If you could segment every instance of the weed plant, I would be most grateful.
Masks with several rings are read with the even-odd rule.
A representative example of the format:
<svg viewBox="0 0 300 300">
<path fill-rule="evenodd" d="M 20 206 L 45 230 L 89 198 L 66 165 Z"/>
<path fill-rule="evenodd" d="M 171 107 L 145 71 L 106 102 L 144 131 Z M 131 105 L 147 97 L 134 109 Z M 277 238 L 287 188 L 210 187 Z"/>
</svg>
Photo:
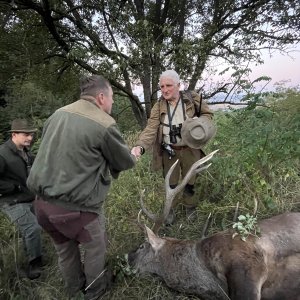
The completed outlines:
<svg viewBox="0 0 300 300">
<path fill-rule="evenodd" d="M 217 112 L 214 118 L 218 128 L 216 136 L 204 150 L 208 153 L 216 149 L 221 149 L 212 160 L 212 166 L 197 177 L 196 196 L 199 200 L 196 220 L 192 222 L 187 221 L 184 209 L 179 206 L 176 212 L 176 220 L 175 225 L 161 228 L 160 234 L 183 239 L 196 239 L 201 237 L 203 226 L 209 213 L 213 213 L 208 234 L 232 227 L 236 204 L 239 202 L 239 214 L 252 216 L 256 210 L 255 218 L 259 219 L 287 211 L 299 211 L 300 206 L 299 199 L 300 186 L 299 175 L 300 142 L 299 138 L 300 126 L 300 95 L 291 91 L 277 97 L 269 97 L 265 107 L 247 108 L 234 111 Z M 159 213 L 165 198 L 164 183 L 161 172 L 155 173 L 151 171 L 151 154 L 146 153 L 138 162 L 134 169 L 124 172 L 113 183 L 104 208 L 106 213 L 109 244 L 107 262 L 118 272 L 113 289 L 105 294 L 102 299 L 108 300 L 133 299 L 197 299 L 199 298 L 178 293 L 169 289 L 157 278 L 150 276 L 140 278 L 130 273 L 124 261 L 125 254 L 143 242 L 145 236 L 137 224 L 137 218 L 140 208 L 139 203 L 140 191 L 145 189 L 145 204 L 152 212 Z M 21 299 L 66 300 L 63 282 L 57 266 L 57 258 L 48 235 L 43 235 L 46 263 L 42 277 L 31 282 L 19 272 L 25 261 L 21 247 L 20 238 L 16 231 L 2 214 L 0 221 L 0 283 L 0 299 L 17 300 Z M 127 133 L 125 136 L 131 148 L 137 137 L 137 133 Z M 143 216 L 141 221 L 151 227 L 152 223 Z"/>
</svg>

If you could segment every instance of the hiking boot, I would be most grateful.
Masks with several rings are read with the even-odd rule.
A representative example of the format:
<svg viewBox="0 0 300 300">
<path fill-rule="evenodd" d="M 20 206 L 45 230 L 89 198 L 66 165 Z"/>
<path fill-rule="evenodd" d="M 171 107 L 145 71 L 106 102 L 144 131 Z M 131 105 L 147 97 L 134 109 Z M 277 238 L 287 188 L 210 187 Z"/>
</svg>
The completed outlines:
<svg viewBox="0 0 300 300">
<path fill-rule="evenodd" d="M 175 220 L 175 213 L 174 209 L 171 208 L 171 209 L 168 216 L 167 217 L 164 223 L 165 223 L 165 225 L 169 226 L 173 224 Z"/>
<path fill-rule="evenodd" d="M 189 197 L 193 197 L 195 193 L 194 189 L 194 185 L 188 184 L 186 184 L 186 185 L 183 192 L 183 196 Z"/>
<path fill-rule="evenodd" d="M 186 207 L 186 216 L 189 221 L 195 221 L 197 217 L 197 212 L 196 207 Z"/>
<path fill-rule="evenodd" d="M 42 272 L 42 256 L 38 257 L 29 262 L 28 270 L 27 275 L 28 278 L 32 280 L 39 278 Z"/>
</svg>

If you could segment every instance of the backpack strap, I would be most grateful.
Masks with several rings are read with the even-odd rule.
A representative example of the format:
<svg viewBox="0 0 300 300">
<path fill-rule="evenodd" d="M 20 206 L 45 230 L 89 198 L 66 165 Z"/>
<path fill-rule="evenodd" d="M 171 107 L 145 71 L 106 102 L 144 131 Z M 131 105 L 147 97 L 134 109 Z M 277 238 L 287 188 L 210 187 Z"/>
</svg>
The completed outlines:
<svg viewBox="0 0 300 300">
<path fill-rule="evenodd" d="M 188 99 L 194 104 L 195 110 L 195 115 L 198 117 L 200 117 L 201 113 L 202 99 L 202 94 L 198 95 L 200 96 L 200 102 L 199 107 L 196 102 L 192 96 L 192 94 L 190 90 L 186 90 L 184 91 Z"/>
</svg>

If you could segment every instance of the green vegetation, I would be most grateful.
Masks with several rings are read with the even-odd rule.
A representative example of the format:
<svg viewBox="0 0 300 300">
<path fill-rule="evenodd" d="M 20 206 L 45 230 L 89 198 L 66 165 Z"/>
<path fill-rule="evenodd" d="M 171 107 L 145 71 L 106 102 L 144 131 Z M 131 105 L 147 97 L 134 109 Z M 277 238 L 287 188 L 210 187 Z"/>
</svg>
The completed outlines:
<svg viewBox="0 0 300 300">
<path fill-rule="evenodd" d="M 248 213 L 245 215 L 240 215 L 238 218 L 238 222 L 235 222 L 232 227 L 237 231 L 233 234 L 232 238 L 239 236 L 243 241 L 247 241 L 246 240 L 249 235 L 254 235 L 252 236 L 258 237 L 260 232 L 260 228 L 258 226 L 257 221 L 257 217 L 253 216 Z"/>
<path fill-rule="evenodd" d="M 108 1 L 72 0 L 64 1 L 52 0 L 47 2 L 32 0 L 0 0 L 0 33 L 1 37 L 0 50 L 0 87 L 6 94 L 10 92 L 10 86 L 30 78 L 39 81 L 44 88 L 56 93 L 62 86 L 67 88 L 68 96 L 72 94 L 74 79 L 84 73 L 102 74 L 109 80 L 118 93 L 126 97 L 127 106 L 132 108 L 134 118 L 141 127 L 145 126 L 146 120 L 157 97 L 156 91 L 160 73 L 169 68 L 177 70 L 184 82 L 188 83 L 190 90 L 200 85 L 206 99 L 219 92 L 227 94 L 229 99 L 241 93 L 248 93 L 253 91 L 257 83 L 267 84 L 270 80 L 267 75 L 251 80 L 249 64 L 263 62 L 262 50 L 291 54 L 290 49 L 300 42 L 299 19 L 299 1 L 291 0 L 247 1 L 237 0 L 209 1 L 205 0 L 191 1 L 126 1 L 112 0 Z M 137 84 L 143 86 L 145 106 L 142 106 L 132 87 Z M 221 75 L 219 80 L 210 80 L 216 76 Z M 66 77 L 70 80 L 67 84 L 63 84 Z M 220 70 L 216 65 L 223 66 Z"/>
<path fill-rule="evenodd" d="M 286 211 L 299 211 L 300 177 L 300 142 L 299 138 L 300 126 L 300 93 L 295 90 L 288 90 L 283 93 L 268 95 L 266 102 L 267 107 L 251 107 L 240 110 L 216 113 L 215 118 L 218 130 L 217 135 L 205 149 L 206 154 L 215 149 L 221 149 L 212 161 L 212 166 L 198 177 L 196 195 L 200 200 L 197 210 L 198 218 L 193 222 L 187 222 L 183 208 L 179 207 L 177 211 L 177 221 L 173 226 L 162 228 L 159 234 L 184 239 L 196 239 L 201 237 L 202 228 L 209 213 L 213 213 L 209 234 L 232 227 L 236 204 L 239 202 L 239 214 L 250 218 L 243 226 L 250 225 L 255 227 L 254 221 Z M 168 289 L 161 281 L 153 277 L 139 278 L 132 274 L 127 265 L 125 254 L 140 244 L 145 238 L 137 224 L 137 217 L 139 210 L 139 194 L 142 189 L 146 189 L 145 202 L 150 211 L 157 212 L 161 209 L 164 199 L 164 183 L 160 173 L 151 172 L 151 154 L 145 154 L 135 168 L 121 174 L 118 180 L 114 181 L 105 206 L 109 242 L 108 261 L 118 273 L 115 285 L 103 298 L 104 300 L 135 299 L 199 299 L 195 297 L 188 297 Z M 47 235 L 44 235 L 45 256 L 47 265 L 40 279 L 31 281 L 23 277 L 18 271 L 25 261 L 21 247 L 20 238 L 15 229 L 4 216 L 0 218 L 0 299 L 52 299 L 67 300 L 62 279 L 58 269 L 54 249 Z M 126 138 L 130 147 L 136 139 L 136 133 L 126 133 Z M 142 216 L 142 221 L 151 226 L 149 220 Z M 250 220 L 257 205 L 257 214 Z"/>
</svg>

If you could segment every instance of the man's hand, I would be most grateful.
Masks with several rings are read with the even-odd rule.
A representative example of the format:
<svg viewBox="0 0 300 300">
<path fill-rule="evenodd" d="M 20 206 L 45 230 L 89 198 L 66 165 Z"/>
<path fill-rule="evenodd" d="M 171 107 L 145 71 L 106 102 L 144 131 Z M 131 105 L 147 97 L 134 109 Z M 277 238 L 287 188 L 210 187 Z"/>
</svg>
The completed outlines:
<svg viewBox="0 0 300 300">
<path fill-rule="evenodd" d="M 143 148 L 140 146 L 136 146 L 131 149 L 131 154 L 135 156 L 137 160 L 139 159 L 143 152 Z"/>
</svg>

